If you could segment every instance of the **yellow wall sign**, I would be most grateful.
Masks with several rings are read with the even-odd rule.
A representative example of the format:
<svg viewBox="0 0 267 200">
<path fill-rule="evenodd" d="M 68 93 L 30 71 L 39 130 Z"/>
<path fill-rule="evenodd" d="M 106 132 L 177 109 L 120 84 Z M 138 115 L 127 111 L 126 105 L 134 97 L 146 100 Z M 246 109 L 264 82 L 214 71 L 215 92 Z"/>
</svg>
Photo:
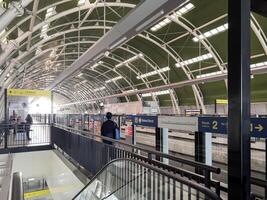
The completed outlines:
<svg viewBox="0 0 267 200">
<path fill-rule="evenodd" d="M 228 100 L 226 99 L 216 99 L 216 104 L 228 104 Z"/>
<path fill-rule="evenodd" d="M 19 89 L 8 89 L 7 91 L 7 95 L 10 96 L 51 96 L 51 91 L 43 90 L 35 90 Z"/>
</svg>

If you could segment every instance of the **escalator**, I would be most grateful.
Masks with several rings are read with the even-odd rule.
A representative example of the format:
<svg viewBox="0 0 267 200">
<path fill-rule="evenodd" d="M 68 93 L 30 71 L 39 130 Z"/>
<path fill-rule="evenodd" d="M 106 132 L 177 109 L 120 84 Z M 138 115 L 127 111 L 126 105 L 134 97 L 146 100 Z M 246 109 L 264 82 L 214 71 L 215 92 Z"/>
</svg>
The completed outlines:
<svg viewBox="0 0 267 200">
<path fill-rule="evenodd" d="M 153 166 L 134 159 L 114 159 L 97 173 L 94 177 L 72 200 L 143 200 L 150 199 L 148 200 L 187 199 L 215 199 L 213 200 L 221 199 L 211 190 L 202 185 L 171 173 Z"/>
</svg>

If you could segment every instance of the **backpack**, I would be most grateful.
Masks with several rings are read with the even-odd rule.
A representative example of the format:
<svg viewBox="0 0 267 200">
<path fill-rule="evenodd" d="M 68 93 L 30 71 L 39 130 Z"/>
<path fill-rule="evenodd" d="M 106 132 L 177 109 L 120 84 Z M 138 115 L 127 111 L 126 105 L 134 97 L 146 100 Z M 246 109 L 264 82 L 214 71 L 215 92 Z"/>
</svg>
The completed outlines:
<svg viewBox="0 0 267 200">
<path fill-rule="evenodd" d="M 120 131 L 116 123 L 114 121 L 114 128 L 115 130 L 114 135 L 114 139 L 119 140 L 120 138 Z"/>
</svg>

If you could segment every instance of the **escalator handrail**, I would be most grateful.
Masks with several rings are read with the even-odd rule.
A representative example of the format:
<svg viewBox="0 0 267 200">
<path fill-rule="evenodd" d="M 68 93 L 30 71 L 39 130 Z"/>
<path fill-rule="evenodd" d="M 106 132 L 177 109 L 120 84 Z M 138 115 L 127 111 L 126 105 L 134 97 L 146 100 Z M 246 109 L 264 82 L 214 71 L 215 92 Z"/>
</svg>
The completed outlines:
<svg viewBox="0 0 267 200">
<path fill-rule="evenodd" d="M 20 172 L 15 172 L 14 174 L 13 172 L 12 187 L 11 200 L 24 200 L 23 183 L 22 177 L 22 173 Z"/>
<path fill-rule="evenodd" d="M 84 131 L 69 127 L 59 124 L 54 124 L 52 125 L 58 128 L 61 128 L 74 131 L 78 131 L 83 134 L 79 134 L 80 135 L 83 137 L 88 138 L 88 136 L 84 135 L 82 135 L 85 134 L 102 139 L 115 143 L 123 145 L 128 147 L 137 149 L 138 150 L 143 151 L 149 154 L 153 154 L 160 157 L 169 159 L 188 165 L 212 172 L 217 173 L 215 174 L 220 174 L 221 170 L 221 169 L 217 167 L 204 164 L 200 162 L 190 160 L 173 156 L 159 151 L 148 149 L 140 147 L 113 139 L 111 139 L 111 138 L 98 135 L 85 131 Z"/>
<path fill-rule="evenodd" d="M 115 162 L 122 161 L 128 161 L 142 166 L 150 170 L 154 171 L 158 173 L 174 180 L 178 182 L 186 185 L 197 190 L 198 191 L 206 195 L 210 198 L 214 200 L 221 200 L 221 199 L 216 193 L 200 184 L 194 183 L 196 182 L 191 181 L 172 173 L 165 171 L 161 169 L 138 160 L 127 158 L 117 158 L 119 159 L 115 159 L 106 164 L 102 169 L 98 171 L 96 175 L 90 180 L 88 184 L 86 184 L 82 190 L 74 196 L 72 200 L 75 200 L 91 183 L 96 180 L 99 175 L 104 171 L 105 171 L 107 167 L 111 164 Z"/>
</svg>

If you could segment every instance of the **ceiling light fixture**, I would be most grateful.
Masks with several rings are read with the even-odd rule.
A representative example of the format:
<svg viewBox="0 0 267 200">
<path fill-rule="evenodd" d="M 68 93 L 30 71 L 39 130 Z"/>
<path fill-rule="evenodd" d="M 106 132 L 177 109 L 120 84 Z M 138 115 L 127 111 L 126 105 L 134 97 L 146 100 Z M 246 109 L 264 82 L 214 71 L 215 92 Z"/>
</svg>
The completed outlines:
<svg viewBox="0 0 267 200">
<path fill-rule="evenodd" d="M 48 7 L 45 17 L 45 19 L 47 19 L 53 15 L 55 14 L 55 8 L 57 7 L 50 7 L 49 9 Z"/>
<path fill-rule="evenodd" d="M 83 76 L 83 73 L 81 73 L 76 76 L 79 77 Z"/>
<path fill-rule="evenodd" d="M 154 71 L 149 72 L 136 77 L 138 79 L 144 78 L 155 75 L 161 73 L 171 70 L 170 69 L 169 67 L 165 67 Z"/>
<path fill-rule="evenodd" d="M 178 10 L 171 15 L 169 16 L 174 19 L 175 19 L 180 16 L 182 16 L 182 15 L 187 13 L 192 10 L 195 6 L 191 3 L 188 3 L 188 4 Z M 165 19 L 161 21 L 152 27 L 151 28 L 150 30 L 154 32 L 155 32 L 164 27 L 168 24 L 172 22 L 171 21 L 169 18 L 165 18 Z"/>
<path fill-rule="evenodd" d="M 145 56 L 141 53 L 139 53 L 139 54 L 128 59 L 120 63 L 115 66 L 117 68 L 132 62 L 140 58 L 143 58 Z"/>
<path fill-rule="evenodd" d="M 189 65 L 195 63 L 205 60 L 209 59 L 213 57 L 211 53 L 207 53 L 209 54 L 206 54 L 193 58 L 183 61 L 179 63 L 176 63 L 175 66 L 177 67 L 181 67 L 185 65 Z"/>
<path fill-rule="evenodd" d="M 217 71 L 204 74 L 197 75 L 196 77 L 197 79 L 200 78 L 208 77 L 222 74 L 226 74 L 227 72 L 227 70 L 222 70 L 224 71 Z M 260 67 L 267 67 L 267 61 L 263 62 L 261 62 L 253 64 L 250 65 L 251 70 L 252 69 Z M 250 77 L 253 78 L 253 76 Z"/>
<path fill-rule="evenodd" d="M 170 91 L 168 90 L 162 90 L 164 91 L 159 91 L 150 93 L 146 93 L 142 94 L 142 97 L 148 97 L 153 96 L 151 95 L 158 96 L 163 95 L 170 94 Z"/>
<path fill-rule="evenodd" d="M 46 23 L 43 27 L 42 25 L 41 33 L 40 37 L 42 38 L 46 38 L 47 36 L 47 32 L 49 27 L 49 23 Z M 49 8 L 48 8 L 46 12 L 45 19 L 47 19 L 53 15 L 55 14 L 55 8 L 57 7 L 51 7 Z"/>
<path fill-rule="evenodd" d="M 114 82 L 120 79 L 122 79 L 122 76 L 117 76 L 119 77 L 116 77 L 106 81 L 104 82 L 107 83 Z"/>
<path fill-rule="evenodd" d="M 133 89 L 129 90 L 123 91 L 123 93 L 128 93 L 133 92 L 138 90 L 136 89 Z"/>
<path fill-rule="evenodd" d="M 97 88 L 92 91 L 96 92 L 100 91 L 103 90 L 107 89 L 103 86 L 104 87 Z"/>
<path fill-rule="evenodd" d="M 211 37 L 227 30 L 228 28 L 228 23 L 227 23 L 225 24 L 224 24 L 218 27 L 204 33 L 205 34 L 198 35 L 198 36 L 193 38 L 194 43 L 195 42 L 198 42 L 200 38 L 200 40 L 201 40 L 205 38 Z"/>
<path fill-rule="evenodd" d="M 77 5 L 80 6 L 84 5 L 86 0 L 79 0 Z"/>
</svg>

